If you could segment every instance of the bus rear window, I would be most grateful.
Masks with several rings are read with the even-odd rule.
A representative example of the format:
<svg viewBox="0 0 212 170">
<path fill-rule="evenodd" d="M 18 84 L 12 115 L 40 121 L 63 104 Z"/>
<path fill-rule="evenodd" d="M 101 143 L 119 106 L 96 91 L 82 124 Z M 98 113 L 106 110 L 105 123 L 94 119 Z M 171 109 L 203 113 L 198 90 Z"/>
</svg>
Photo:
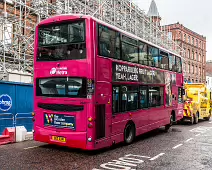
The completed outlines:
<svg viewBox="0 0 212 170">
<path fill-rule="evenodd" d="M 37 61 L 51 61 L 66 60 L 81 59 L 85 59 L 86 57 L 85 33 L 85 22 L 83 21 L 78 22 L 68 23 L 57 24 L 53 24 L 45 26 L 40 26 L 39 29 L 39 36 L 38 43 L 39 45 L 37 53 Z"/>
<path fill-rule="evenodd" d="M 86 87 L 87 83 L 87 80 L 84 78 L 63 77 L 62 77 L 58 78 L 47 78 L 37 79 L 37 83 L 36 94 L 37 96 L 56 97 L 62 97 L 81 98 L 86 98 L 87 91 Z"/>
</svg>

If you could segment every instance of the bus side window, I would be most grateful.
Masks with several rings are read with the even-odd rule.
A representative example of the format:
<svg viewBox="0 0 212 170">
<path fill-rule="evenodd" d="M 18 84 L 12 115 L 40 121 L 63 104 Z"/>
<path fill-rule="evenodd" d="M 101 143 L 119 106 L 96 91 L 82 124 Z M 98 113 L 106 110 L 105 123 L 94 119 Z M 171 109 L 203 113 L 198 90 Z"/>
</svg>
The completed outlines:
<svg viewBox="0 0 212 170">
<path fill-rule="evenodd" d="M 147 86 L 141 86 L 140 89 L 140 94 L 139 92 L 140 98 L 140 100 L 139 104 L 141 109 L 144 108 L 148 108 L 147 97 Z"/>
<path fill-rule="evenodd" d="M 121 98 L 121 111 L 123 112 L 127 111 L 127 100 L 128 96 L 127 92 L 128 90 L 127 86 L 122 86 L 121 91 L 121 95 L 122 93 Z"/>
<path fill-rule="evenodd" d="M 163 87 L 150 87 L 149 90 L 149 107 L 154 107 L 163 105 L 163 91 L 164 93 Z"/>
<path fill-rule="evenodd" d="M 113 107 L 112 105 L 113 110 L 113 114 L 115 114 L 119 112 L 120 110 L 120 87 L 113 87 Z"/>
</svg>

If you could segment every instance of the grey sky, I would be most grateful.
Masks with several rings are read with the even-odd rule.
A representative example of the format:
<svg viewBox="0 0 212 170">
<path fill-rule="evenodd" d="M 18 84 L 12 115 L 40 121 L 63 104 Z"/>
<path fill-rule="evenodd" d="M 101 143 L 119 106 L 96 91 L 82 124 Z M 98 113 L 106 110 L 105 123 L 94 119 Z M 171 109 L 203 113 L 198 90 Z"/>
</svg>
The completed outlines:
<svg viewBox="0 0 212 170">
<path fill-rule="evenodd" d="M 186 27 L 196 32 L 201 35 L 206 36 L 206 43 L 207 55 L 206 53 L 207 60 L 212 60 L 212 21 L 211 14 L 212 0 L 200 0 L 202 1 L 194 0 L 155 0 L 159 13 L 162 18 L 161 24 L 163 25 L 166 24 L 170 24 L 178 22 L 182 24 Z M 147 13 L 152 0 L 132 0 L 142 9 Z"/>
</svg>

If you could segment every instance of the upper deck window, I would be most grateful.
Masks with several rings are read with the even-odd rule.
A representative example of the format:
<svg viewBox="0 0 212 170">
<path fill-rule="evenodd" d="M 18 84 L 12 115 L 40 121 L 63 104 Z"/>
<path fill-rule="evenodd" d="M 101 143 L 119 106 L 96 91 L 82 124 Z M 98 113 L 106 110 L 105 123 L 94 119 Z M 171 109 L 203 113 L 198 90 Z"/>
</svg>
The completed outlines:
<svg viewBox="0 0 212 170">
<path fill-rule="evenodd" d="M 82 78 L 63 77 L 59 77 L 61 78 L 53 78 L 37 79 L 37 83 L 36 94 L 38 96 L 57 97 L 62 97 L 81 98 L 85 98 L 87 93 L 86 92 L 86 79 Z"/>
<path fill-rule="evenodd" d="M 129 61 L 129 62 L 138 63 L 138 50 L 137 41 L 133 39 L 126 36 L 123 36 L 122 39 L 122 60 Z"/>
<path fill-rule="evenodd" d="M 105 26 L 99 24 L 98 26 L 99 42 L 99 55 L 106 57 L 114 58 L 119 59 L 120 59 L 120 33 L 117 32 Z"/>
<path fill-rule="evenodd" d="M 182 65 L 181 58 L 176 56 L 176 61 L 177 71 L 178 73 L 182 73 Z"/>
<path fill-rule="evenodd" d="M 75 22 L 56 24 L 47 25 L 39 27 L 39 44 L 37 61 L 50 61 L 65 60 L 78 59 L 82 59 L 86 58 L 85 34 L 85 22 L 83 21 L 75 21 Z"/>
<path fill-rule="evenodd" d="M 159 49 L 151 46 L 148 46 L 148 65 L 150 66 L 159 67 Z"/>
</svg>

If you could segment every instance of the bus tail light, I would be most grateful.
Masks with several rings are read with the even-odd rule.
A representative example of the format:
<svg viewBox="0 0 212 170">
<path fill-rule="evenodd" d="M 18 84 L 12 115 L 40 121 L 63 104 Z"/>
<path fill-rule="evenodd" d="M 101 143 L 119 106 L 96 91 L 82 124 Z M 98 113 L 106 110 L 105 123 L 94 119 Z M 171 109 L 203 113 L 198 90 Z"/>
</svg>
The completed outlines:
<svg viewBox="0 0 212 170">
<path fill-rule="evenodd" d="M 92 128 L 93 126 L 92 122 L 91 124 L 90 122 L 88 125 L 88 128 Z"/>
<path fill-rule="evenodd" d="M 35 113 L 33 111 L 32 114 L 33 118 L 35 115 Z"/>
<path fill-rule="evenodd" d="M 32 121 L 35 122 L 35 118 L 33 116 Z"/>
<path fill-rule="evenodd" d="M 88 119 L 89 122 L 92 122 L 93 120 L 92 116 L 91 118 L 90 116 Z"/>
</svg>

